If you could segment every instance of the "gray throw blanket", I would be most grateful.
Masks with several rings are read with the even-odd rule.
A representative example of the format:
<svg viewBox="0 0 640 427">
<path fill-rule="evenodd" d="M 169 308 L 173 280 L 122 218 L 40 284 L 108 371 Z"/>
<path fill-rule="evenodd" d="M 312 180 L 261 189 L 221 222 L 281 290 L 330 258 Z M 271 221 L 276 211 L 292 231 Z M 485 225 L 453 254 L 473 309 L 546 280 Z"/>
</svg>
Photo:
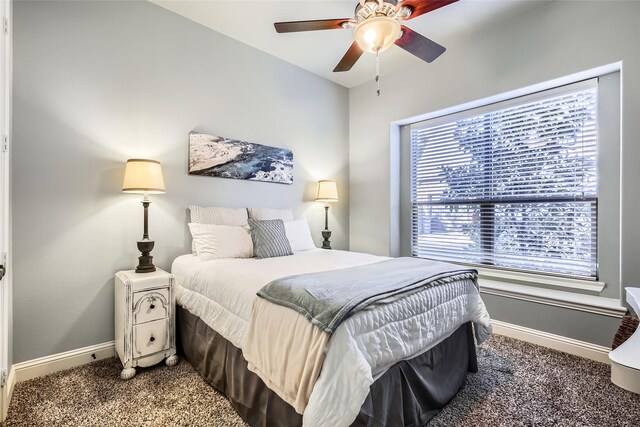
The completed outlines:
<svg viewBox="0 0 640 427">
<path fill-rule="evenodd" d="M 290 308 L 305 316 L 310 322 L 323 329 L 325 333 L 331 335 L 342 321 L 368 306 L 383 299 L 420 288 L 430 287 L 463 279 L 473 279 L 477 286 L 477 272 L 472 269 L 467 269 L 451 264 L 414 258 L 396 258 L 377 263 L 337 270 L 291 276 L 277 279 L 269 283 L 258 292 L 259 296 L 275 304 Z"/>
</svg>

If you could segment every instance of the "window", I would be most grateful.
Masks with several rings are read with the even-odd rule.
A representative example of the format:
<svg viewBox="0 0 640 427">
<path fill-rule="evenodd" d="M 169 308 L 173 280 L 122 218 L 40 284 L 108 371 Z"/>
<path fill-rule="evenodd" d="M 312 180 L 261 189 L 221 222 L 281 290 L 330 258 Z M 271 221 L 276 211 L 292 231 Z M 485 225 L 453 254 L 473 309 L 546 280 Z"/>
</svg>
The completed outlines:
<svg viewBox="0 0 640 427">
<path fill-rule="evenodd" d="M 591 279 L 598 279 L 598 192 L 597 119 L 598 91 L 597 80 L 590 80 L 415 124 L 410 127 L 411 152 L 411 251 L 413 256 Z"/>
</svg>

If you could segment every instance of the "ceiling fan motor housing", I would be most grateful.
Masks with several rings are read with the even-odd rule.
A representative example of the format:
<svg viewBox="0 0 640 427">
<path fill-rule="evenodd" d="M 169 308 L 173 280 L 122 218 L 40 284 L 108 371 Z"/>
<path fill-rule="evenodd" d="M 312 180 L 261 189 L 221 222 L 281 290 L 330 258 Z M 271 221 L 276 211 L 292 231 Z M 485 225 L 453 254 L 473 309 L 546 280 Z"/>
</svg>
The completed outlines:
<svg viewBox="0 0 640 427">
<path fill-rule="evenodd" d="M 355 19 L 357 24 L 373 16 L 382 15 L 401 19 L 405 19 L 409 17 L 413 11 L 411 7 L 403 6 L 402 5 L 402 1 L 364 0 L 356 4 L 355 13 Z M 401 6 L 397 6 L 399 2 Z"/>
</svg>

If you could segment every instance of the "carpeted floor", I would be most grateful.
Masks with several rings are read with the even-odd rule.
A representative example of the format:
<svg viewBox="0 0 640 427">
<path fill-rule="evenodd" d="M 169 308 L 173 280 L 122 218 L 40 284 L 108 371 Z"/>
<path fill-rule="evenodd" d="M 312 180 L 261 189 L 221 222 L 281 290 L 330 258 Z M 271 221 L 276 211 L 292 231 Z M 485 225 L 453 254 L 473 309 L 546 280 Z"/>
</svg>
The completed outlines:
<svg viewBox="0 0 640 427">
<path fill-rule="evenodd" d="M 428 426 L 640 426 L 640 396 L 619 389 L 610 382 L 608 366 L 504 337 L 494 336 L 479 349 L 479 373 L 469 375 L 467 385 L 449 405 L 431 422 Z M 116 358 L 111 358 L 82 367 L 21 383 L 16 386 L 5 427 L 22 426 L 124 426 L 246 426 L 226 399 L 212 388 L 183 360 L 172 369 L 162 365 L 140 370 L 134 379 L 127 382 L 119 380 L 120 365 Z"/>
</svg>

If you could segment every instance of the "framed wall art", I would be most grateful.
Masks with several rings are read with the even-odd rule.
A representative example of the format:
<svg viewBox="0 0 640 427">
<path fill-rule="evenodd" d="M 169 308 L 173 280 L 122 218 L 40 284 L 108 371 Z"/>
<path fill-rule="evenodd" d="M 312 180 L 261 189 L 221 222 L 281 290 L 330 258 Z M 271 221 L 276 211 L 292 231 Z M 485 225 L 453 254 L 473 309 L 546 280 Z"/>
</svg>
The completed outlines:
<svg viewBox="0 0 640 427">
<path fill-rule="evenodd" d="M 293 154 L 291 150 L 242 141 L 224 137 L 205 134 L 201 133 L 191 132 L 189 138 L 189 161 L 188 174 L 193 175 L 200 175 L 225 178 L 293 184 Z"/>
</svg>

